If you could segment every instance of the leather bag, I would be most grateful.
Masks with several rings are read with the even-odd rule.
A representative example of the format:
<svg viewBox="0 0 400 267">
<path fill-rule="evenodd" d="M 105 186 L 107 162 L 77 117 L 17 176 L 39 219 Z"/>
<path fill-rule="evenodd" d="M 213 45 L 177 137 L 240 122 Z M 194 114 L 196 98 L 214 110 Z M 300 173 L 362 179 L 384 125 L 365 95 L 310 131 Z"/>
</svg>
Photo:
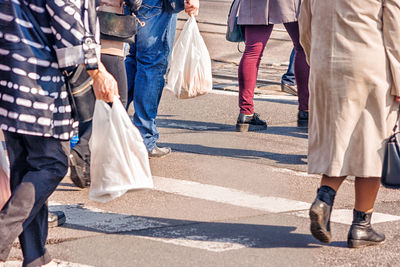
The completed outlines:
<svg viewBox="0 0 400 267">
<path fill-rule="evenodd" d="M 391 188 L 395 188 L 399 189 L 400 187 L 400 132 L 396 132 L 397 123 L 399 123 L 400 113 L 399 109 L 399 115 L 396 122 L 396 125 L 393 130 L 394 134 L 388 139 L 385 145 L 385 151 L 382 171 L 381 182 L 383 186 Z"/>
<path fill-rule="evenodd" d="M 245 34 L 244 27 L 243 25 L 239 25 L 237 24 L 238 18 L 237 14 L 239 9 L 240 4 L 240 0 L 234 0 L 231 5 L 228 17 L 227 28 L 226 36 L 226 40 L 232 42 L 240 42 L 245 41 Z"/>
<path fill-rule="evenodd" d="M 69 73 L 63 73 L 66 81 L 66 86 L 72 110 L 72 115 L 74 120 L 82 122 L 90 121 L 93 116 L 96 99 L 93 87 L 93 81 L 91 77 L 87 72 L 85 67 L 82 65 L 77 65 L 79 66 Z"/>
<path fill-rule="evenodd" d="M 121 42 L 134 43 L 135 41 L 135 36 L 137 32 L 138 24 L 138 19 L 134 14 L 130 15 L 126 15 L 103 11 L 98 11 L 97 14 L 99 19 L 100 27 L 101 39 L 117 41 Z"/>
</svg>

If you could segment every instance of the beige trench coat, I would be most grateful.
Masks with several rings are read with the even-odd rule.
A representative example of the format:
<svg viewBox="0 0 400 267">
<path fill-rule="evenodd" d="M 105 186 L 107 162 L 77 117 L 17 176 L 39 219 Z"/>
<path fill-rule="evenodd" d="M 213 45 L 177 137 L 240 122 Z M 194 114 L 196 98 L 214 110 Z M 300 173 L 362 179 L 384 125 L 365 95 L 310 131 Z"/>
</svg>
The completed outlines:
<svg viewBox="0 0 400 267">
<path fill-rule="evenodd" d="M 238 18 L 238 24 L 245 25 L 258 25 L 279 24 L 284 23 L 293 22 L 297 21 L 300 12 L 300 8 L 301 0 L 240 0 L 240 8 Z"/>
<path fill-rule="evenodd" d="M 400 96 L 400 0 L 303 0 L 299 22 L 301 43 L 305 50 L 310 67 L 309 87 L 310 91 L 310 111 L 308 167 L 309 173 L 317 173 L 332 176 L 380 177 L 381 173 L 385 139 L 389 136 L 395 124 L 398 106 L 394 101 L 394 95 Z"/>
</svg>

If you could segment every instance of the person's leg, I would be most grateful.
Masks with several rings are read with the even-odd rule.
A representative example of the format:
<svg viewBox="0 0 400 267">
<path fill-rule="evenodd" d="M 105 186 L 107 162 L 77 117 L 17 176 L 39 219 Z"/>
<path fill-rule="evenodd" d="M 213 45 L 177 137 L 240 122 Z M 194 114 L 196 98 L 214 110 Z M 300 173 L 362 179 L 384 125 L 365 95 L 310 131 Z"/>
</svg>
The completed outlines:
<svg viewBox="0 0 400 267">
<path fill-rule="evenodd" d="M 295 48 L 293 48 L 290 56 L 288 68 L 286 73 L 282 75 L 281 80 L 281 91 L 297 96 L 297 89 L 294 71 L 294 64 L 295 52 L 296 52 Z"/>
<path fill-rule="evenodd" d="M 239 105 L 240 113 L 247 115 L 252 115 L 254 112 L 254 105 L 253 101 L 258 71 L 264 49 L 268 41 L 273 29 L 273 24 L 268 25 L 245 25 L 245 40 L 246 46 L 239 65 L 238 71 L 239 93 Z"/>
<path fill-rule="evenodd" d="M 310 224 L 310 230 L 313 236 L 318 240 L 324 243 L 330 243 L 331 239 L 330 218 L 335 197 L 337 191 L 342 183 L 346 177 L 331 177 L 323 175 L 316 197 L 310 208 L 309 213 L 311 223 Z"/>
<path fill-rule="evenodd" d="M 52 138 L 30 136 L 4 132 L 10 163 L 10 182 L 12 194 L 10 199 L 0 213 L 0 260 L 5 261 L 11 248 L 13 242 L 19 235 L 24 255 L 24 266 L 36 266 L 45 264 L 49 262 L 50 258 L 44 247 L 47 235 L 47 208 L 45 207 L 47 199 L 54 191 L 59 183 L 67 172 L 68 166 L 68 160 L 60 141 Z"/>
<path fill-rule="evenodd" d="M 236 125 L 236 130 L 240 132 L 255 130 L 263 130 L 267 128 L 267 123 L 259 118 L 258 114 L 254 113 L 254 105 L 253 101 L 258 71 L 265 46 L 271 34 L 273 27 L 272 23 L 269 25 L 245 25 L 245 31 L 246 47 L 239 65 L 238 71 L 239 93 L 238 103 L 240 111 Z"/>
<path fill-rule="evenodd" d="M 308 88 L 309 72 L 309 67 L 306 61 L 305 53 L 300 43 L 299 38 L 299 28 L 297 22 L 292 22 L 290 23 L 285 23 L 284 25 L 286 29 L 292 40 L 295 50 L 296 50 L 294 64 L 294 70 L 298 91 L 299 110 L 308 111 L 308 106 L 309 92 Z"/>
<path fill-rule="evenodd" d="M 130 105 L 133 100 L 133 96 L 135 81 L 137 67 L 136 56 L 136 43 L 133 43 L 129 45 L 129 51 L 127 56 L 126 57 L 125 62 L 125 66 L 127 78 L 127 99 L 126 108 L 128 111 L 128 109 Z"/>
<path fill-rule="evenodd" d="M 116 80 L 118 85 L 118 89 L 121 103 L 125 106 L 127 105 L 127 77 L 125 65 L 124 58 L 119 56 L 113 55 L 102 54 L 101 56 L 101 60 L 107 70 Z"/>
<path fill-rule="evenodd" d="M 147 149 L 150 155 L 153 150 L 157 149 L 156 142 L 159 138 L 159 134 L 156 125 L 156 118 L 159 104 L 165 82 L 164 77 L 166 73 L 174 39 L 176 28 L 176 24 L 177 16 L 162 10 L 161 6 L 155 6 L 145 10 L 139 9 L 138 14 L 139 19 L 147 24 L 139 28 L 136 38 L 136 43 L 131 47 L 130 51 L 136 54 L 128 56 L 126 63 L 128 76 L 135 72 L 135 79 L 132 85 L 132 77 L 128 77 L 128 83 L 130 93 L 133 86 L 133 99 L 135 112 L 134 117 L 134 123 L 139 130 L 143 138 Z M 135 58 L 136 62 L 135 68 L 132 66 Z M 156 4 L 162 5 L 159 1 Z M 169 148 L 166 154 L 170 152 Z"/>
<path fill-rule="evenodd" d="M 347 242 L 349 247 L 354 248 L 381 244 L 385 241 L 385 236 L 375 231 L 371 225 L 371 219 L 374 205 L 380 186 L 380 178 L 378 177 L 362 178 L 356 177 L 355 184 L 355 204 L 353 212 L 353 221 L 348 234 L 348 238 Z"/>
<path fill-rule="evenodd" d="M 88 187 L 90 184 L 90 158 L 89 141 L 91 136 L 92 130 L 92 121 L 85 122 L 80 122 L 79 125 L 78 132 L 79 140 L 77 144 L 70 150 L 69 157 L 70 173 L 70 177 L 72 181 L 77 187 L 84 188 Z"/>
<path fill-rule="evenodd" d="M 380 187 L 380 178 L 376 177 L 372 178 L 360 178 L 356 177 L 355 184 L 355 203 L 354 208 L 359 211 L 369 213 L 373 211 L 374 204 Z"/>
<path fill-rule="evenodd" d="M 293 48 L 290 55 L 289 63 L 287 71 L 282 75 L 281 79 L 281 83 L 291 85 L 296 85 L 295 75 L 294 70 L 294 64 L 295 52 L 296 52 L 295 48 Z"/>
</svg>

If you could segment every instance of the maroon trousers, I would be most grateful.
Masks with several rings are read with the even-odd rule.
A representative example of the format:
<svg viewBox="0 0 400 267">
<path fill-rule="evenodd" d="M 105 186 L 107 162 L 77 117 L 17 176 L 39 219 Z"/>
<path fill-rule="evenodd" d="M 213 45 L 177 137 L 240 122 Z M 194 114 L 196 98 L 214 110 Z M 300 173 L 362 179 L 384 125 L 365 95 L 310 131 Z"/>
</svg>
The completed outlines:
<svg viewBox="0 0 400 267">
<path fill-rule="evenodd" d="M 253 104 L 254 91 L 256 84 L 258 70 L 264 49 L 270 37 L 274 24 L 268 25 L 245 25 L 245 32 L 246 46 L 238 69 L 239 91 L 239 103 L 240 113 L 250 115 L 254 113 L 254 102 Z M 309 92 L 308 87 L 309 67 L 306 61 L 306 57 L 304 51 L 299 42 L 299 30 L 297 22 L 293 22 L 289 23 L 285 23 L 284 25 L 292 40 L 296 53 L 295 52 L 294 69 L 298 92 L 299 110 L 308 110 L 308 106 Z"/>
</svg>

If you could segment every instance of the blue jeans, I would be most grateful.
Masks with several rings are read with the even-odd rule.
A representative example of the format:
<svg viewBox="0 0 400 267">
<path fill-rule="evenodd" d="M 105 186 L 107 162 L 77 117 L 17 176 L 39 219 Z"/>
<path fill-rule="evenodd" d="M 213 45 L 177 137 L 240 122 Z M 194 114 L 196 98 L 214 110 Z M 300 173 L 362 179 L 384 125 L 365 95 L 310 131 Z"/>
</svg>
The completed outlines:
<svg viewBox="0 0 400 267">
<path fill-rule="evenodd" d="M 288 67 L 287 72 L 284 74 L 283 75 L 281 79 L 281 83 L 284 83 L 290 85 L 296 85 L 296 83 L 294 71 L 294 65 L 295 49 L 293 49 L 291 53 Z"/>
<path fill-rule="evenodd" d="M 128 97 L 127 108 L 133 100 L 135 112 L 134 117 L 134 123 L 139 130 L 143 138 L 148 151 L 153 150 L 159 137 L 155 121 L 157 114 L 159 104 L 165 82 L 164 77 L 168 68 L 170 53 L 172 49 L 176 28 L 177 15 L 170 13 L 163 9 L 161 0 L 143 0 L 143 4 L 136 14 L 139 20 L 146 23 L 144 27 L 139 27 L 136 38 L 136 42 L 130 45 L 129 53 L 125 62 L 127 72 L 128 88 Z"/>
</svg>

